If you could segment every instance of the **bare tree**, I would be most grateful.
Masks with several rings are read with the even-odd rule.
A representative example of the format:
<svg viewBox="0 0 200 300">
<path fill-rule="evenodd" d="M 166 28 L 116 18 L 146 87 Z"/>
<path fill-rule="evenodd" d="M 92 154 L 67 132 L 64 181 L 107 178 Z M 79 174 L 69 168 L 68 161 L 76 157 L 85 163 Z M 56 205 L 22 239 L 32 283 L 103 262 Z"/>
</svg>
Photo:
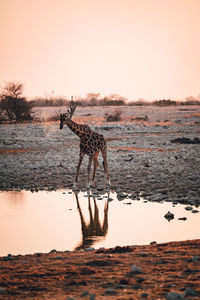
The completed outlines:
<svg viewBox="0 0 200 300">
<path fill-rule="evenodd" d="M 18 98 L 22 96 L 24 89 L 24 85 L 22 83 L 18 83 L 11 81 L 12 82 L 8 82 L 2 90 L 2 91 L 1 95 L 4 96 L 8 96 L 14 98 Z"/>
<path fill-rule="evenodd" d="M 100 95 L 100 93 L 89 93 L 86 95 L 90 105 L 94 106 L 97 105 Z"/>
</svg>

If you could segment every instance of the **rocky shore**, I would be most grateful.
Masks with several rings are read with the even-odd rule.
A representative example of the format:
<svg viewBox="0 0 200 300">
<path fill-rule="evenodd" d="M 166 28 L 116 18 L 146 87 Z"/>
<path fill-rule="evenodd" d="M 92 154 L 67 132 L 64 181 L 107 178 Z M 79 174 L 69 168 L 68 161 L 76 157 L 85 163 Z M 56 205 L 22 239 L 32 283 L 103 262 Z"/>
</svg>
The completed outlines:
<svg viewBox="0 0 200 300">
<path fill-rule="evenodd" d="M 86 299 L 116 299 L 120 300 L 157 299 L 178 300 L 185 299 L 200 299 L 200 240 L 191 240 L 193 241 L 175 242 L 160 244 L 153 243 L 150 245 L 145 246 L 117 247 L 109 249 L 101 249 L 95 250 L 91 248 L 79 251 L 67 252 L 58 252 L 54 250 L 47 254 L 37 253 L 33 255 L 17 256 L 10 255 L 0 258 L 0 299 L 63 299 L 67 300 Z"/>
<path fill-rule="evenodd" d="M 111 188 L 117 192 L 134 193 L 136 197 L 142 194 L 144 198 L 153 201 L 169 201 L 195 205 L 200 205 L 200 150 L 199 137 L 200 129 L 198 120 L 200 113 L 185 114 L 185 111 L 175 111 L 173 115 L 173 109 L 164 115 L 163 111 L 156 111 L 148 121 L 138 121 L 129 117 L 123 122 L 111 123 L 104 123 L 100 117 L 101 122 L 96 121 L 78 116 L 74 120 L 82 123 L 87 122 L 92 128 L 105 136 L 108 144 L 108 160 L 111 179 Z M 55 190 L 63 188 L 69 188 L 73 186 L 79 155 L 79 138 L 66 127 L 61 131 L 58 123 L 44 123 L 34 124 L 24 124 L 0 125 L 0 190 Z M 81 167 L 79 188 L 83 190 L 86 186 L 87 158 L 85 157 Z M 101 157 L 100 159 L 97 174 L 98 189 L 102 189 L 105 183 Z M 187 143 L 180 142 L 185 139 Z"/>
</svg>

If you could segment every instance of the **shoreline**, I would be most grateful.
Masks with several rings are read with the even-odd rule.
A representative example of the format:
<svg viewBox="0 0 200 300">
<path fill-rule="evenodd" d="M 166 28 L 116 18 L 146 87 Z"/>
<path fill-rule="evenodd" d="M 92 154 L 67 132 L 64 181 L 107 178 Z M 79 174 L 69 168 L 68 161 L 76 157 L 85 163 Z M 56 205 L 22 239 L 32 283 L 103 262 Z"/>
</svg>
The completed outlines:
<svg viewBox="0 0 200 300">
<path fill-rule="evenodd" d="M 31 255 L 23 255 L 0 257 L 0 299 L 83 299 L 195 299 L 199 299 L 200 295 L 200 239 L 177 242 L 161 243 L 160 244 L 152 243 L 148 245 L 120 247 L 105 249 L 104 248 L 95 250 L 91 248 L 83 250 L 62 252 L 53 250 L 49 253 L 38 253 Z M 181 298 L 167 298 L 171 293 L 177 293 Z"/>
</svg>

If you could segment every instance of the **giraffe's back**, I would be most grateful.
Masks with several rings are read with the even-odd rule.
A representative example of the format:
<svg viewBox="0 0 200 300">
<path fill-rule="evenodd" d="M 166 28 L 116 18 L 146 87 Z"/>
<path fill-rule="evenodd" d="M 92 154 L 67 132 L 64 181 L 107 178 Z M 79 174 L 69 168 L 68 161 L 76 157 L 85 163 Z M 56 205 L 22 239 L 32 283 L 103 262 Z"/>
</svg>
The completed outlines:
<svg viewBox="0 0 200 300">
<path fill-rule="evenodd" d="M 80 143 L 80 148 L 81 152 L 82 152 L 90 156 L 94 155 L 96 152 L 100 150 L 106 146 L 106 142 L 104 137 L 103 135 L 93 131 L 92 132 L 89 137 L 87 134 L 83 136 L 82 137 Z"/>
</svg>

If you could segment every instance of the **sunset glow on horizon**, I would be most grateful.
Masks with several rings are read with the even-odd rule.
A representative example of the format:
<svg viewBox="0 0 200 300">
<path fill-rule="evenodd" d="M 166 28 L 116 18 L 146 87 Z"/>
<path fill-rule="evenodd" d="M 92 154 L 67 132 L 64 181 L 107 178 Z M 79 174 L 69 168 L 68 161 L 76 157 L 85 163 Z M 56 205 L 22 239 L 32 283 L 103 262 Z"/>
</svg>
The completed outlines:
<svg viewBox="0 0 200 300">
<path fill-rule="evenodd" d="M 200 0 L 194 0 L 42 0 L 0 0 L 0 88 L 10 81 L 23 82 L 25 86 L 24 95 L 29 98 L 39 96 L 44 97 L 53 91 L 55 96 L 61 95 L 68 97 L 72 95 L 83 96 L 91 92 L 98 93 L 102 95 L 119 94 L 130 100 L 135 100 L 142 98 L 149 100 L 169 98 L 176 100 L 182 100 L 189 96 L 197 97 L 200 93 L 200 41 L 199 37 L 200 27 Z"/>
</svg>

